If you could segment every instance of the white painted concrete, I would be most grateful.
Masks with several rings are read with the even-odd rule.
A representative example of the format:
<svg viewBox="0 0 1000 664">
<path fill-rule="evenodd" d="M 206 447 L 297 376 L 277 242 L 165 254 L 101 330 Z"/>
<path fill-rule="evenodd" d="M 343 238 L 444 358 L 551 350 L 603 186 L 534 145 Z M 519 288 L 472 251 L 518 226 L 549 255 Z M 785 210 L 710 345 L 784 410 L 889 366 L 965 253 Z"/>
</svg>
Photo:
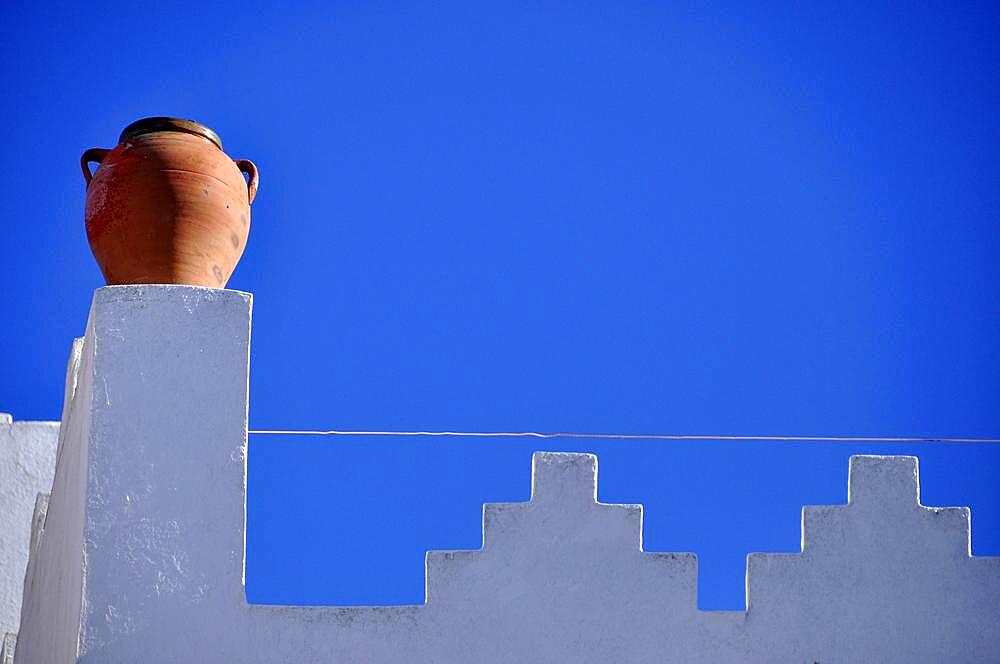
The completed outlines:
<svg viewBox="0 0 1000 664">
<path fill-rule="evenodd" d="M 91 320 L 88 324 L 86 338 L 74 340 L 69 360 L 65 390 L 62 424 L 60 428 L 55 476 L 41 529 L 41 542 L 31 548 L 26 578 L 15 662 L 29 661 L 72 662 L 77 650 L 83 581 L 82 538 L 85 497 L 86 456 L 90 419 L 90 391 L 93 369 L 90 359 L 94 345 Z"/>
<path fill-rule="evenodd" d="M 48 492 L 53 480 L 59 422 L 30 422 L 14 421 L 9 414 L 0 413 L 0 634 L 17 631 L 22 598 L 22 590 L 28 554 L 32 513 L 38 492 Z"/>
<path fill-rule="evenodd" d="M 751 554 L 748 565 L 749 629 L 756 649 L 772 653 L 779 660 L 804 659 L 813 661 L 1000 662 L 1000 558 L 970 556 L 970 512 L 966 507 L 931 508 L 920 506 L 917 459 L 913 457 L 860 457 L 850 459 L 849 503 L 845 506 L 805 507 L 802 514 L 803 551 L 800 555 Z"/>
<path fill-rule="evenodd" d="M 59 465 L 22 619 L 15 664 L 218 662 L 311 664 L 341 662 L 586 662 L 942 662 L 1000 661 L 1000 559 L 970 557 L 968 510 L 919 507 L 915 458 L 858 456 L 851 461 L 849 504 L 803 509 L 804 549 L 801 554 L 756 554 L 749 556 L 748 611 L 698 612 L 694 555 L 641 551 L 642 506 L 601 504 L 596 501 L 597 461 L 592 455 L 539 453 L 533 459 L 531 502 L 483 506 L 484 541 L 481 550 L 427 553 L 427 604 L 402 607 L 279 607 L 246 605 L 242 586 L 250 297 L 242 293 L 190 287 L 132 286 L 98 290 L 78 366 L 79 380 L 65 415 Z"/>
<path fill-rule="evenodd" d="M 10 633 L 5 633 L 2 638 L 2 642 L 0 642 L 0 664 L 13 664 L 14 658 L 14 652 L 16 648 L 16 634 Z"/>
</svg>

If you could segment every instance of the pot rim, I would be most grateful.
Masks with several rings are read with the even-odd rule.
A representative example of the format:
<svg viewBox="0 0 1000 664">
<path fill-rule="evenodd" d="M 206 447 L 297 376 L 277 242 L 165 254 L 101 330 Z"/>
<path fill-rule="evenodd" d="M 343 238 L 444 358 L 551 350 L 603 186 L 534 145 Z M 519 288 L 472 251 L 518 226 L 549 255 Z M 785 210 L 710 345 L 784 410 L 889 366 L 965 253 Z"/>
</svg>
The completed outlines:
<svg viewBox="0 0 1000 664">
<path fill-rule="evenodd" d="M 193 120 L 164 116 L 157 116 L 140 119 L 128 125 L 122 132 L 119 139 L 119 143 L 124 143 L 140 135 L 150 133 L 165 131 L 172 131 L 192 134 L 207 139 L 222 151 L 222 141 L 218 134 L 206 126 Z"/>
</svg>

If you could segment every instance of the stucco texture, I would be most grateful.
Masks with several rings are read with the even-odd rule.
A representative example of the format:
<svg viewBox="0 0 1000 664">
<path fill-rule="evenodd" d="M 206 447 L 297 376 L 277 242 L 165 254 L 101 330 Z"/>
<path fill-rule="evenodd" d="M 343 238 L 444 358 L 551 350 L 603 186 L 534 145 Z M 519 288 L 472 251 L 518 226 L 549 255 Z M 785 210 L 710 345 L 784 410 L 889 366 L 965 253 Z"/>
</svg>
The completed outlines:
<svg viewBox="0 0 1000 664">
<path fill-rule="evenodd" d="M 16 632 L 18 628 L 23 584 L 28 556 L 32 517 L 37 495 L 50 490 L 54 472 L 59 422 L 33 422 L 13 421 L 10 415 L 0 413 L 0 636 L 6 632 Z"/>
</svg>

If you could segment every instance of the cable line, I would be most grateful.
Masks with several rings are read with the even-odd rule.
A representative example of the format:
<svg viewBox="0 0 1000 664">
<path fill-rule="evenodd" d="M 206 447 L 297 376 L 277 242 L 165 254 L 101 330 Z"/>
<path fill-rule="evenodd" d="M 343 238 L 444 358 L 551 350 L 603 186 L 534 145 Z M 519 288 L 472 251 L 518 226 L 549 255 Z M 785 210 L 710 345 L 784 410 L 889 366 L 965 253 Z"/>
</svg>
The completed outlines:
<svg viewBox="0 0 1000 664">
<path fill-rule="evenodd" d="M 546 433 L 529 431 L 519 432 L 471 432 L 449 431 L 378 431 L 257 429 L 248 431 L 249 434 L 262 435 L 355 436 L 455 437 L 527 438 L 548 439 L 601 439 L 624 440 L 719 441 L 781 441 L 804 442 L 860 442 L 883 443 L 1000 443 L 1000 438 L 965 438 L 949 437 L 829 436 L 763 435 L 651 434 L 592 433 L 576 433 L 564 432 Z"/>
</svg>

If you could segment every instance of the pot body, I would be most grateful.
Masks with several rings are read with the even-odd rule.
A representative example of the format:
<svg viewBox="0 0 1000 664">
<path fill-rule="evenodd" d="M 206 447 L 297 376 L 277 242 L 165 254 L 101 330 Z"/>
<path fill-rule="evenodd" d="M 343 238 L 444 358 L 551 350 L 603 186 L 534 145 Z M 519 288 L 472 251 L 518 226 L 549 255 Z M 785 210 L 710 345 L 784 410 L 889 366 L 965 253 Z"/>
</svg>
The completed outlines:
<svg viewBox="0 0 1000 664">
<path fill-rule="evenodd" d="M 128 137 L 111 150 L 89 149 L 82 158 L 85 177 L 90 175 L 87 161 L 97 161 L 101 164 L 88 183 L 86 199 L 86 228 L 90 246 L 108 284 L 156 283 L 224 287 L 244 250 L 249 232 L 251 203 L 256 187 L 257 171 L 251 162 L 231 160 L 215 143 L 200 135 L 178 131 L 155 131 Z M 249 172 L 250 182 L 245 181 L 241 170 Z"/>
</svg>

